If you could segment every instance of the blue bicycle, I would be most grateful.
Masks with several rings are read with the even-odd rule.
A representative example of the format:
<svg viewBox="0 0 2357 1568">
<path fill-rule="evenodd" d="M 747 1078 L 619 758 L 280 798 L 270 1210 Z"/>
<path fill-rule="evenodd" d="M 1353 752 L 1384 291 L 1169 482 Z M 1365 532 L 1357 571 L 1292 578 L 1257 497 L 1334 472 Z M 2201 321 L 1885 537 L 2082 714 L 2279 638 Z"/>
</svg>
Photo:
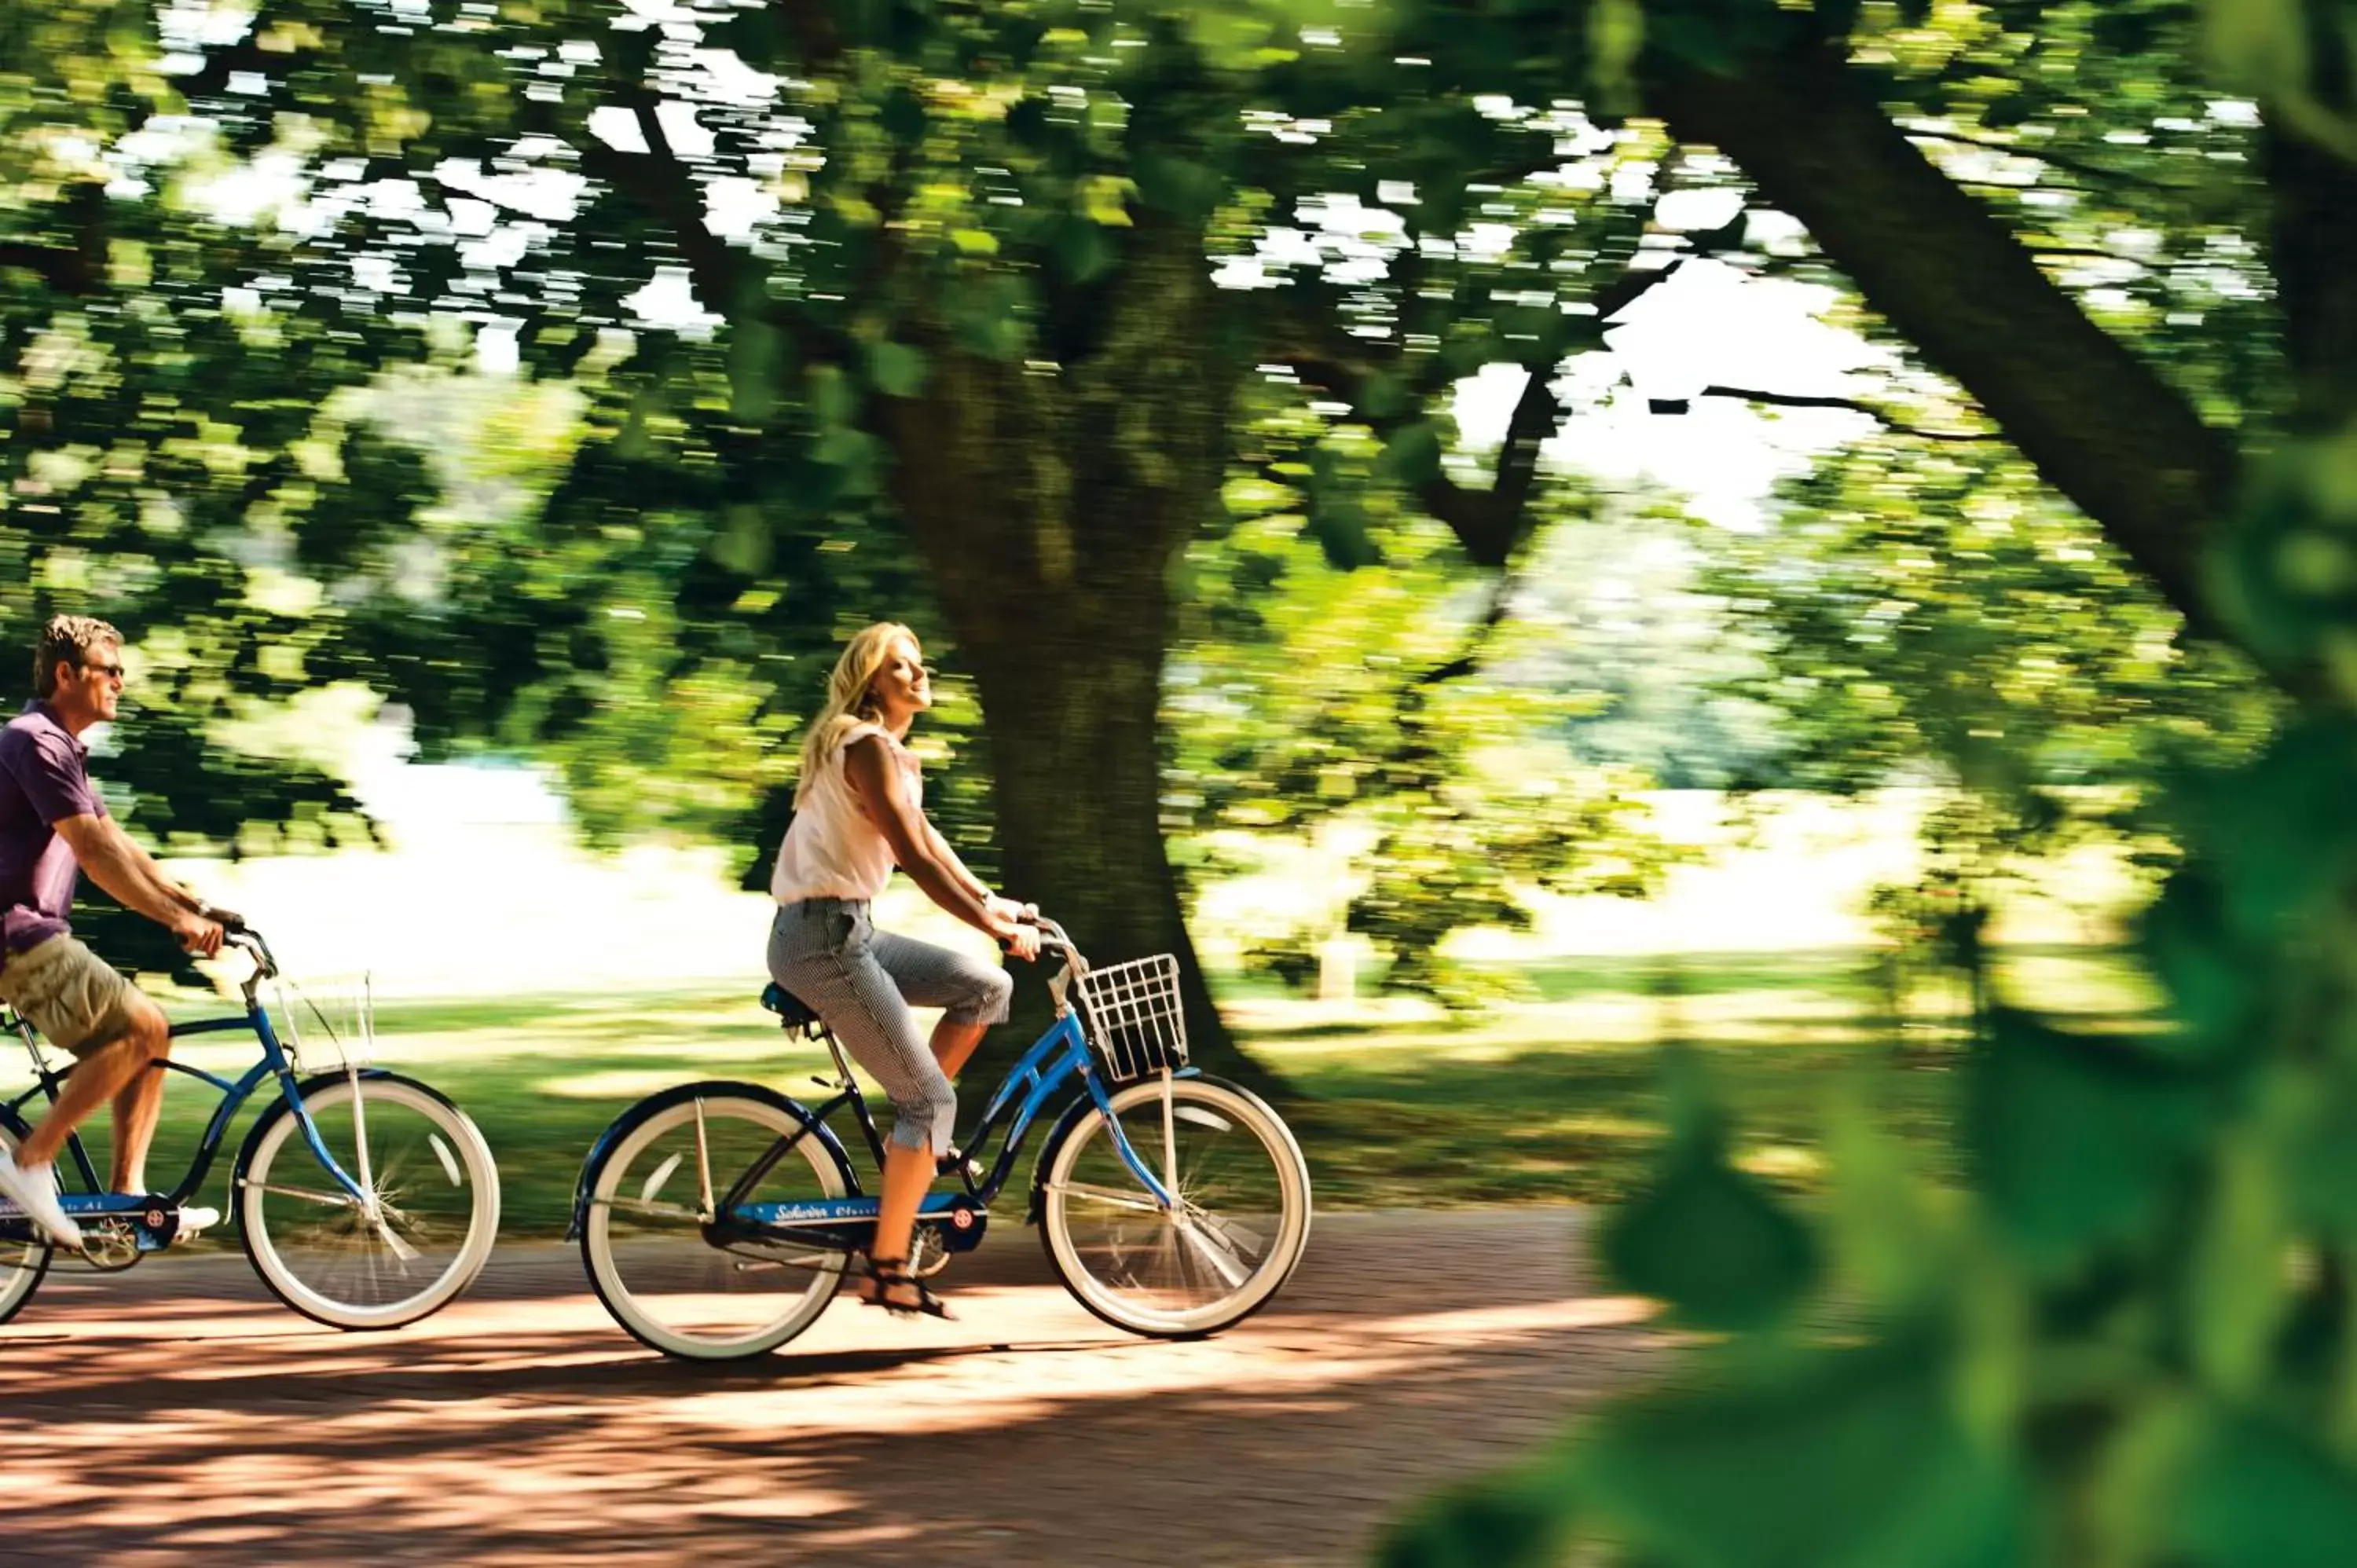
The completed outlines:
<svg viewBox="0 0 2357 1568">
<path fill-rule="evenodd" d="M 182 1207 L 198 1193 L 238 1111 L 268 1082 L 278 1091 L 253 1125 L 237 1155 L 231 1185 L 232 1213 L 250 1262 L 274 1294 L 296 1312 L 338 1328 L 382 1329 L 409 1324 L 447 1305 L 478 1276 L 492 1248 L 500 1208 L 498 1173 L 490 1149 L 473 1122 L 435 1090 L 362 1062 L 370 1023 L 364 1004 L 341 1027 L 313 1005 L 313 1040 L 339 1058 L 336 1070 L 305 1072 L 299 1002 L 286 1010 L 291 1051 L 260 993 L 279 970 L 262 935 L 239 923 L 225 939 L 255 964 L 242 986 L 244 1013 L 173 1025 L 174 1038 L 247 1029 L 259 1041 L 261 1059 L 233 1081 L 173 1059 L 165 1067 L 207 1083 L 221 1095 L 187 1173 L 168 1194 L 107 1193 L 78 1134 L 66 1144 L 78 1189 L 61 1192 L 62 1205 L 84 1229 L 85 1251 L 66 1255 L 106 1272 L 126 1268 L 174 1240 Z M 11 1204 L 0 1199 L 0 1323 L 14 1316 L 34 1294 L 59 1250 Z M 54 1102 L 70 1067 L 55 1071 L 22 1018 L 10 1018 L 31 1057 L 37 1083 L 0 1106 L 0 1139 L 13 1152 L 28 1130 L 22 1110 L 38 1093 Z"/>
<path fill-rule="evenodd" d="M 1061 960 L 1050 984 L 1058 1017 L 992 1094 L 956 1167 L 963 1191 L 931 1194 L 920 1212 L 910 1272 L 926 1276 L 978 1243 L 1031 1130 L 1049 1105 L 1069 1093 L 1031 1176 L 1029 1213 L 1060 1280 L 1091 1313 L 1130 1332 L 1169 1338 L 1205 1336 L 1238 1322 L 1271 1300 L 1303 1256 L 1310 1218 L 1310 1175 L 1292 1133 L 1260 1098 L 1188 1066 L 1175 959 L 1168 955 L 1092 969 L 1054 922 L 1041 921 L 1043 952 Z M 830 1122 L 848 1108 L 877 1168 L 884 1143 L 838 1043 L 812 1011 L 773 983 L 761 999 L 788 1029 L 823 1040 L 834 1062 L 834 1098 L 814 1110 L 759 1084 L 719 1080 L 683 1085 L 640 1101 L 608 1128 L 585 1159 L 572 1221 L 594 1290 L 620 1325 L 647 1346 L 677 1357 L 714 1361 L 766 1353 L 804 1331 L 828 1305 L 853 1255 L 868 1248 L 877 1208 Z M 996 1136 L 1002 1142 L 986 1172 L 979 1157 Z"/>
</svg>

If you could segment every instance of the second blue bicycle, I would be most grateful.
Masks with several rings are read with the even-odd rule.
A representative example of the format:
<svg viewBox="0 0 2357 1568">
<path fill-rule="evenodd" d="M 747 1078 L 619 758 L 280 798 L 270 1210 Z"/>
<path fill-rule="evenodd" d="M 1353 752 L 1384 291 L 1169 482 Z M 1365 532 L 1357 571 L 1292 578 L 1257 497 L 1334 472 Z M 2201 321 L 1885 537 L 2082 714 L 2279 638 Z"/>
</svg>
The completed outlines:
<svg viewBox="0 0 2357 1568">
<path fill-rule="evenodd" d="M 910 1271 L 925 1276 L 979 1242 L 1031 1130 L 1052 1106 L 1058 1110 L 1029 1185 L 1029 1209 L 1057 1276 L 1089 1311 L 1128 1332 L 1174 1338 L 1211 1334 L 1238 1322 L 1270 1301 L 1303 1256 L 1310 1218 L 1309 1172 L 1291 1132 L 1260 1098 L 1188 1066 L 1176 961 L 1169 954 L 1093 969 L 1052 922 L 1042 921 L 1043 950 L 1063 961 L 1050 983 L 1058 1018 L 990 1096 L 958 1173 L 962 1190 L 931 1195 L 920 1214 Z M 606 1130 L 584 1163 L 573 1219 L 593 1286 L 618 1322 L 644 1344 L 673 1356 L 712 1361 L 766 1353 L 802 1332 L 828 1305 L 854 1254 L 868 1247 L 877 1208 L 830 1120 L 850 1110 L 872 1162 L 880 1165 L 884 1142 L 837 1043 L 808 1008 L 773 984 L 762 999 L 787 1025 L 823 1039 L 834 1058 L 834 1097 L 815 1111 L 759 1084 L 724 1080 L 683 1085 L 640 1101 Z M 1000 1146 L 986 1170 L 977 1158 L 996 1137 Z"/>
</svg>

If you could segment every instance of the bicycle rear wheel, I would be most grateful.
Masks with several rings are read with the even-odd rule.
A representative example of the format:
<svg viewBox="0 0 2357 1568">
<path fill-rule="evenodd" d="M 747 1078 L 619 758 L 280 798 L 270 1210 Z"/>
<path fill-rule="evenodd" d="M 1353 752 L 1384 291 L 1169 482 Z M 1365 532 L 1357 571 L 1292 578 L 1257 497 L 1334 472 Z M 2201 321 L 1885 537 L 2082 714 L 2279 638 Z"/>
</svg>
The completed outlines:
<svg viewBox="0 0 2357 1568">
<path fill-rule="evenodd" d="M 802 1332 L 831 1302 L 849 1259 L 844 1251 L 765 1236 L 725 1234 L 707 1222 L 732 1192 L 739 1204 L 791 1202 L 845 1196 L 850 1185 L 836 1157 L 814 1136 L 802 1136 L 804 1122 L 777 1104 L 718 1088 L 657 1109 L 624 1133 L 586 1177 L 589 1203 L 582 1232 L 583 1258 L 595 1291 L 619 1323 L 643 1345 L 678 1358 L 722 1361 L 766 1353 Z"/>
<path fill-rule="evenodd" d="M 0 1240 L 0 1325 L 8 1321 L 27 1304 L 45 1276 L 55 1250 L 37 1228 L 27 1225 L 27 1238 L 16 1240 Z M 0 1144 L 14 1159 L 20 1141 L 12 1130 L 0 1126 Z"/>
<path fill-rule="evenodd" d="M 357 1098 L 350 1077 L 317 1078 L 302 1087 L 302 1102 L 336 1164 L 357 1181 L 365 1179 L 378 1208 L 372 1218 L 319 1165 L 296 1117 L 281 1106 L 256 1126 L 241 1164 L 236 1196 L 242 1238 L 251 1262 L 266 1285 L 290 1308 L 324 1324 L 349 1329 L 385 1329 L 414 1322 L 444 1306 L 473 1282 L 489 1258 L 498 1227 L 500 1197 L 497 1168 L 489 1147 L 472 1122 L 436 1091 L 412 1080 L 389 1075 L 360 1078 Z"/>
<path fill-rule="evenodd" d="M 1114 1092 L 1111 1106 L 1132 1149 L 1180 1203 L 1175 1211 L 1161 1209 L 1120 1155 L 1104 1112 L 1092 1111 L 1043 1159 L 1041 1234 L 1048 1256 L 1067 1290 L 1098 1317 L 1133 1333 L 1161 1337 L 1200 1337 L 1230 1326 L 1266 1304 L 1295 1269 L 1306 1247 L 1311 1208 L 1308 1170 L 1291 1132 L 1265 1103 L 1242 1089 L 1206 1077 L 1170 1079 L 1151 1079 Z"/>
</svg>

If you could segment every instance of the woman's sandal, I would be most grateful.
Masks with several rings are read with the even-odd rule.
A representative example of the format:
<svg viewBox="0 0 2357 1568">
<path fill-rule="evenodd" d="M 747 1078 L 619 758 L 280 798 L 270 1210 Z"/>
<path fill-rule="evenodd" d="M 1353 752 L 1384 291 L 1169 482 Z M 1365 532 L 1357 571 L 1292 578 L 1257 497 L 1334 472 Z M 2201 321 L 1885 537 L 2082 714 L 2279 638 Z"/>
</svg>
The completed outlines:
<svg viewBox="0 0 2357 1568">
<path fill-rule="evenodd" d="M 931 1316 L 945 1319 L 951 1317 L 943 1302 L 920 1280 L 907 1272 L 905 1258 L 879 1259 L 870 1257 L 866 1261 L 865 1276 L 875 1283 L 873 1292 L 861 1297 L 866 1305 L 878 1306 L 898 1316 Z M 914 1301 L 894 1299 L 891 1293 L 899 1286 L 911 1289 L 917 1294 Z"/>
</svg>

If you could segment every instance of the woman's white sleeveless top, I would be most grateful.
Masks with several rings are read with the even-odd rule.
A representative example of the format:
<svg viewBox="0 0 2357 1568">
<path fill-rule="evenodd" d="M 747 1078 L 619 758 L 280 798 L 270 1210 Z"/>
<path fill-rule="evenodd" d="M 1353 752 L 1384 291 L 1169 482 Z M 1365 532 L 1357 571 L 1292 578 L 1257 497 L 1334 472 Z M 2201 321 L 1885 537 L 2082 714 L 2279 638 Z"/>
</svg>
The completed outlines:
<svg viewBox="0 0 2357 1568">
<path fill-rule="evenodd" d="M 886 886 L 896 863 L 891 848 L 881 830 L 865 814 L 845 776 L 845 755 L 851 743 L 866 736 L 881 736 L 900 768 L 902 783 L 913 805 L 922 809 L 922 778 L 914 759 L 878 725 L 865 723 L 850 730 L 825 758 L 796 811 L 777 857 L 770 884 L 771 896 L 781 905 L 812 898 L 873 900 Z"/>
</svg>

